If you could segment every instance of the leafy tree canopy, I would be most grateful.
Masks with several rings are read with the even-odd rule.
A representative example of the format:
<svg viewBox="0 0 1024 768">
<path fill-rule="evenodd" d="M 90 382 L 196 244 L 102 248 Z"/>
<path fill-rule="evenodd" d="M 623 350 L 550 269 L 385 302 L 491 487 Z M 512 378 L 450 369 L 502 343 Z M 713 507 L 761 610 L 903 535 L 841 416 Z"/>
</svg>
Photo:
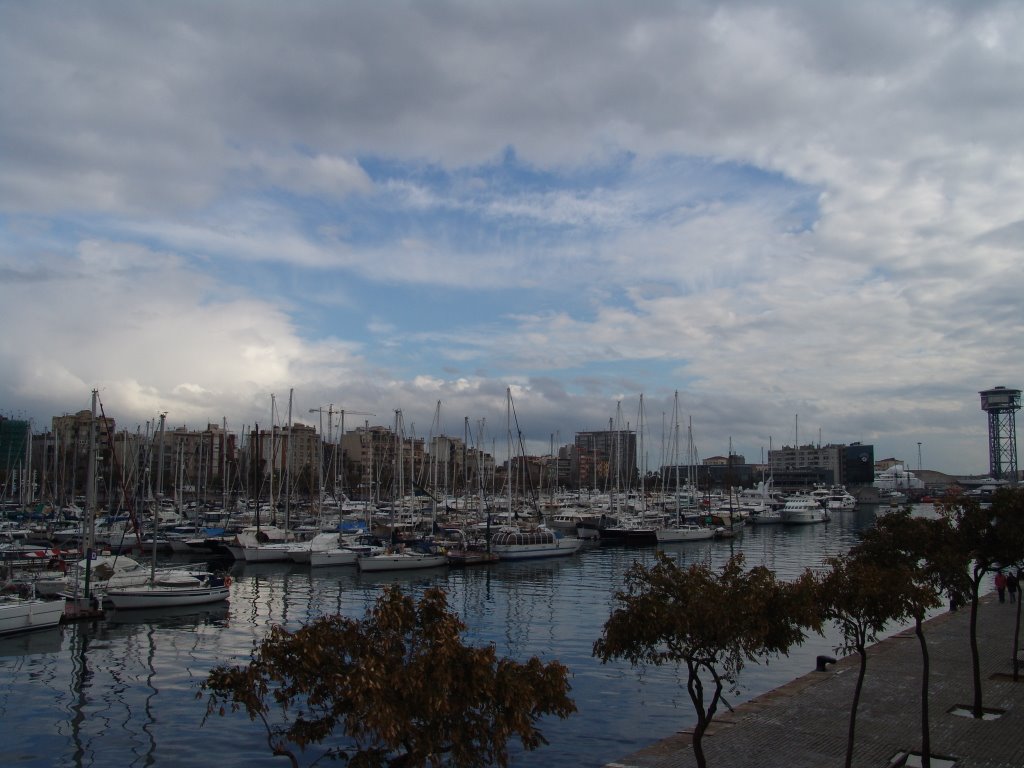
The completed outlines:
<svg viewBox="0 0 1024 768">
<path fill-rule="evenodd" d="M 804 641 L 804 627 L 818 627 L 812 576 L 806 572 L 798 583 L 777 582 L 774 573 L 762 565 L 746 571 L 742 555 L 735 555 L 718 574 L 706 563 L 695 563 L 685 568 L 661 553 L 650 569 L 637 562 L 625 575 L 625 589 L 615 595 L 619 605 L 604 626 L 604 633 L 594 646 L 594 654 L 604 661 L 622 657 L 634 664 L 690 663 L 719 671 L 732 684 L 745 662 L 787 652 L 791 646 Z"/>
<path fill-rule="evenodd" d="M 328 615 L 292 633 L 278 626 L 261 642 L 248 666 L 213 668 L 201 690 L 208 693 L 208 714 L 242 710 L 264 725 L 271 750 L 298 765 L 293 749 L 327 743 L 329 756 L 357 767 L 451 766 L 466 767 L 508 764 L 507 742 L 517 735 L 527 750 L 547 743 L 537 723 L 546 714 L 566 718 L 577 709 L 569 696 L 568 669 L 558 662 L 542 663 L 536 656 L 523 664 L 497 656 L 493 646 L 474 648 L 461 642 L 464 625 L 448 608 L 444 591 L 429 588 L 417 603 L 395 586 L 386 590 L 362 621 Z"/>
</svg>

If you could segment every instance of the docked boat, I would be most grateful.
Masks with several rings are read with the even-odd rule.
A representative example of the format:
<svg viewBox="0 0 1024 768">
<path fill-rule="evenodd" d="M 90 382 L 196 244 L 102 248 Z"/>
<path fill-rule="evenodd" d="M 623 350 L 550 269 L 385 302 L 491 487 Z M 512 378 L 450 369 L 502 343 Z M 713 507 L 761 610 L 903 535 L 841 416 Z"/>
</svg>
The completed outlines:
<svg viewBox="0 0 1024 768">
<path fill-rule="evenodd" d="M 631 516 L 619 516 L 617 524 L 604 527 L 600 529 L 599 534 L 601 543 L 633 545 L 648 545 L 657 543 L 657 530 L 663 526 L 664 519 L 654 520 L 639 516 L 629 515 Z"/>
<path fill-rule="evenodd" d="M 826 522 L 830 519 L 827 510 L 818 500 L 810 496 L 795 496 L 788 499 L 781 511 L 782 522 L 787 525 L 802 524 L 810 524 Z"/>
<path fill-rule="evenodd" d="M 330 549 L 319 549 L 309 554 L 309 565 L 313 568 L 339 566 L 355 566 L 361 554 L 358 550 L 348 547 L 342 547 L 336 546 Z"/>
<path fill-rule="evenodd" d="M 108 588 L 106 598 L 117 610 L 189 606 L 217 603 L 229 599 L 230 577 L 226 576 L 222 577 L 210 574 L 202 575 L 196 574 L 190 578 L 180 577 L 174 581 L 162 581 L 158 579 L 137 586 L 118 588 Z"/>
<path fill-rule="evenodd" d="M 857 498 L 847 491 L 845 487 L 840 485 L 832 487 L 826 500 L 826 506 L 829 511 L 853 511 L 857 506 Z"/>
<path fill-rule="evenodd" d="M 291 559 L 288 552 L 292 544 L 292 537 L 288 531 L 273 525 L 263 525 L 261 526 L 248 526 L 236 534 L 234 541 L 226 547 L 235 560 L 249 562 L 264 562 L 287 561 Z"/>
<path fill-rule="evenodd" d="M 760 510 L 752 511 L 747 519 L 752 525 L 760 525 L 781 524 L 783 521 L 781 510 L 769 507 Z"/>
<path fill-rule="evenodd" d="M 103 589 L 103 601 L 111 604 L 118 609 L 133 609 L 186 606 L 215 603 L 228 599 L 230 583 L 230 577 L 216 575 L 209 572 L 204 564 L 195 564 L 185 568 L 157 568 L 154 561 L 148 569 L 138 564 L 115 573 L 108 578 Z"/>
<path fill-rule="evenodd" d="M 745 528 L 745 520 L 738 518 L 733 518 L 730 516 L 723 517 L 715 516 L 714 521 L 715 526 L 714 533 L 714 539 L 729 539 L 734 538 L 743 532 Z"/>
<path fill-rule="evenodd" d="M 287 545 L 287 555 L 294 563 L 310 563 L 312 554 L 338 549 L 340 545 L 340 535 L 337 531 L 320 533 L 308 540 Z"/>
<path fill-rule="evenodd" d="M 59 624 L 65 610 L 65 600 L 61 598 L 52 600 L 43 600 L 32 597 L 28 598 L 11 595 L 0 597 L 0 635 L 5 636 L 40 629 L 50 628 Z"/>
<path fill-rule="evenodd" d="M 546 516 L 546 527 L 550 528 L 558 534 L 571 537 L 578 536 L 578 531 L 582 527 L 586 530 L 598 530 L 601 520 L 601 514 L 589 508 L 575 507 L 566 507 L 553 514 Z"/>
<path fill-rule="evenodd" d="M 357 565 L 359 558 L 376 556 L 385 553 L 386 549 L 379 537 L 367 533 L 358 532 L 351 534 L 337 534 L 335 545 L 328 549 L 317 549 L 311 552 L 309 561 L 310 567 L 351 566 Z"/>
<path fill-rule="evenodd" d="M 689 523 L 684 523 L 679 525 L 658 529 L 656 533 L 658 543 L 671 543 L 689 541 L 697 541 L 710 539 L 714 537 L 715 531 L 713 528 Z"/>
<path fill-rule="evenodd" d="M 411 549 L 403 549 L 403 550 L 359 557 L 357 561 L 358 568 L 362 572 L 376 572 L 406 570 L 417 570 L 447 565 L 448 561 L 447 556 L 442 553 L 424 552 Z"/>
<path fill-rule="evenodd" d="M 578 551 L 582 544 L 582 540 L 574 537 L 557 537 L 551 529 L 540 527 L 532 529 L 503 528 L 496 532 L 491 541 L 491 550 L 497 554 L 501 560 L 516 560 L 545 558 L 571 555 Z"/>
</svg>

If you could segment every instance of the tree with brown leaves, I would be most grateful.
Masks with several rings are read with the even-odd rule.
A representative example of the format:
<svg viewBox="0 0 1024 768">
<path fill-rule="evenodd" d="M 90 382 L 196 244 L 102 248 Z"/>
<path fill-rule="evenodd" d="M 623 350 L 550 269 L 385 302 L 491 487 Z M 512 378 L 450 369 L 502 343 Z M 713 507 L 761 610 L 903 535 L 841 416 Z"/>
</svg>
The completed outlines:
<svg viewBox="0 0 1024 768">
<path fill-rule="evenodd" d="M 400 768 L 424 766 L 453 766 L 467 768 L 509 764 L 508 741 L 517 736 L 528 751 L 547 743 L 537 724 L 541 717 L 552 714 L 564 719 L 577 709 L 569 696 L 568 669 L 558 662 L 543 663 L 535 657 L 522 664 L 507 658 L 498 658 L 494 646 L 478 648 L 465 645 L 460 638 L 466 626 L 448 608 L 445 592 L 437 588 L 427 589 L 417 603 L 395 586 L 386 589 L 363 621 L 329 615 L 293 632 L 274 626 L 247 666 L 219 666 L 211 671 L 198 695 L 209 694 L 207 715 L 242 710 L 265 727 L 269 749 L 299 766 L 296 751 L 315 745 L 328 747 L 322 756 L 342 761 L 352 768 Z"/>
<path fill-rule="evenodd" d="M 1014 565 L 1024 560 L 1024 496 L 1019 489 L 1000 489 L 993 497 L 991 505 L 985 507 L 976 500 L 959 495 L 943 500 L 942 509 L 956 532 L 956 540 L 961 552 L 964 568 L 963 576 L 970 599 L 970 642 L 974 690 L 972 713 L 976 719 L 984 716 L 979 651 L 977 637 L 977 625 L 981 583 L 987 574 L 999 568 Z"/>
<path fill-rule="evenodd" d="M 604 626 L 602 636 L 594 645 L 594 654 L 604 662 L 622 657 L 634 664 L 685 664 L 687 671 L 687 690 L 698 716 L 693 738 L 694 755 L 700 768 L 707 766 L 702 739 L 719 706 L 726 685 L 737 688 L 737 677 L 746 662 L 784 653 L 804 640 L 806 628 L 821 626 L 816 607 L 816 581 L 808 571 L 795 583 L 778 582 L 773 572 L 762 566 L 745 571 L 742 554 L 733 556 L 719 573 L 703 562 L 684 568 L 660 552 L 657 561 L 649 568 L 637 562 L 625 575 L 625 588 L 615 594 L 618 605 Z M 705 689 L 705 681 L 711 681 L 710 695 Z"/>
<path fill-rule="evenodd" d="M 922 658 L 922 673 L 920 699 L 921 711 L 921 766 L 927 768 L 931 765 L 931 747 L 929 713 L 929 690 L 930 658 L 924 630 L 924 621 L 929 611 L 941 605 L 940 596 L 944 593 L 951 594 L 955 600 L 961 600 L 963 558 L 955 539 L 955 532 L 947 518 L 928 518 L 913 516 L 909 506 L 879 517 L 875 525 L 864 532 L 860 543 L 852 550 L 851 555 L 863 562 L 871 562 L 882 571 L 891 602 L 897 612 L 907 611 L 913 618 Z"/>
</svg>

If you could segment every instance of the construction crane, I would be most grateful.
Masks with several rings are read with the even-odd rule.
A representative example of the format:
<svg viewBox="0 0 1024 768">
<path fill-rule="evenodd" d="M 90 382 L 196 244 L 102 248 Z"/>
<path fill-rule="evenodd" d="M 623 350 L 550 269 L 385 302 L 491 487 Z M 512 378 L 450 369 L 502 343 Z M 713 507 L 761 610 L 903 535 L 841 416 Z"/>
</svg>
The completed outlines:
<svg viewBox="0 0 1024 768">
<path fill-rule="evenodd" d="M 375 417 L 374 413 L 341 409 L 335 410 L 333 404 L 329 404 L 326 410 L 328 415 L 328 438 L 331 439 L 333 435 L 333 416 L 335 413 L 340 414 L 339 434 L 344 436 L 344 420 L 345 414 Z M 309 409 L 309 413 L 320 413 L 320 432 L 323 436 L 323 424 L 322 417 L 325 409 L 322 407 Z"/>
<path fill-rule="evenodd" d="M 336 413 L 340 414 L 339 441 L 344 434 L 344 417 L 346 413 L 353 415 L 359 415 L 375 417 L 373 413 L 341 409 L 335 410 L 332 403 L 327 407 L 328 421 L 328 440 L 332 445 L 330 462 L 332 469 L 332 475 L 336 454 L 336 449 L 333 442 L 333 415 Z M 322 407 L 309 409 L 309 413 L 320 413 L 320 450 L 319 465 L 322 473 L 324 465 L 323 448 L 324 443 L 323 436 L 323 413 L 325 409 Z M 322 478 L 319 482 L 322 506 L 323 486 Z"/>
</svg>

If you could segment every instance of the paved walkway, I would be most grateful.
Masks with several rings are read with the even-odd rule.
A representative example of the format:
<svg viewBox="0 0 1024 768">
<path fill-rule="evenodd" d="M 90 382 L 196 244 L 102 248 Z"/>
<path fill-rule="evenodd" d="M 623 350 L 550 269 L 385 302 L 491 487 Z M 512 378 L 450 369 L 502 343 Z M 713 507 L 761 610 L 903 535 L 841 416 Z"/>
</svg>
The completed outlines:
<svg viewBox="0 0 1024 768">
<path fill-rule="evenodd" d="M 951 709 L 973 702 L 969 639 L 969 608 L 939 615 L 924 626 L 931 662 L 929 706 L 933 755 L 954 757 L 956 768 L 1018 768 L 1024 765 L 1024 673 L 1020 683 L 1012 682 L 1012 649 L 1016 605 L 999 603 L 993 594 L 982 598 L 978 624 L 984 708 L 1004 711 L 997 719 L 979 720 L 949 713 Z M 702 741 L 709 768 L 817 768 L 844 765 L 848 719 L 859 661 L 855 655 L 843 659 L 823 673 L 814 672 L 717 716 Z M 853 765 L 865 768 L 887 768 L 897 754 L 920 750 L 920 647 L 912 628 L 869 648 L 867 672 L 858 712 Z M 693 731 L 684 731 L 624 758 L 607 764 L 606 768 L 689 768 L 696 765 L 690 740 Z"/>
</svg>

